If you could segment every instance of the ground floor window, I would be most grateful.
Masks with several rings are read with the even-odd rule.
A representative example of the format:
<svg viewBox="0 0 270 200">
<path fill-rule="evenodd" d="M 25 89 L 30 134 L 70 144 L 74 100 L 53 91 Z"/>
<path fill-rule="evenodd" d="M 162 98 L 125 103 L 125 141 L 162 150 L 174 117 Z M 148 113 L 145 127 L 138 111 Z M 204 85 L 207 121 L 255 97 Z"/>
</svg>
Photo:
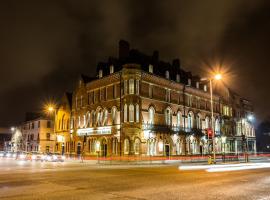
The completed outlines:
<svg viewBox="0 0 270 200">
<path fill-rule="evenodd" d="M 126 139 L 124 141 L 124 154 L 129 154 L 129 141 L 130 140 Z"/>
</svg>

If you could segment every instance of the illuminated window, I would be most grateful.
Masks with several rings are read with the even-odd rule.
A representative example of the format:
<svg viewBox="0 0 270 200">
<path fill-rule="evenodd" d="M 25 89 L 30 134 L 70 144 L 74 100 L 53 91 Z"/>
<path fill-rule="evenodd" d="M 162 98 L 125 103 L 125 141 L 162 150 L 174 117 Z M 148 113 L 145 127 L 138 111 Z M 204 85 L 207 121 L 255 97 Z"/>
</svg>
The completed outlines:
<svg viewBox="0 0 270 200">
<path fill-rule="evenodd" d="M 134 149 L 135 154 L 139 154 L 140 152 L 140 141 L 138 138 L 136 140 L 135 138 Z"/>
<path fill-rule="evenodd" d="M 166 125 L 169 125 L 170 126 L 172 122 L 172 112 L 170 108 L 167 108 L 165 111 L 165 119 Z"/>
<path fill-rule="evenodd" d="M 179 84 L 180 80 L 180 75 L 178 73 L 176 76 L 176 82 L 178 82 Z"/>
<path fill-rule="evenodd" d="M 201 119 L 199 115 L 197 115 L 196 120 L 197 125 L 197 129 L 201 129 Z"/>
<path fill-rule="evenodd" d="M 112 124 L 116 124 L 116 117 L 117 111 L 116 107 L 113 107 L 111 113 L 112 111 Z"/>
<path fill-rule="evenodd" d="M 130 140 L 126 139 L 124 141 L 124 154 L 129 154 L 129 141 Z"/>
<path fill-rule="evenodd" d="M 153 73 L 153 65 L 149 64 L 149 72 L 152 73 Z"/>
<path fill-rule="evenodd" d="M 102 78 L 103 76 L 103 72 L 100 68 L 99 73 L 99 78 Z"/>
<path fill-rule="evenodd" d="M 127 105 L 125 103 L 124 108 L 124 122 L 127 122 Z"/>
<path fill-rule="evenodd" d="M 136 104 L 136 122 L 139 122 L 140 113 L 139 106 L 140 105 Z"/>
<path fill-rule="evenodd" d="M 193 117 L 194 117 L 192 112 L 191 111 L 188 115 L 188 123 L 187 128 L 189 128 L 189 129 L 193 128 Z"/>
<path fill-rule="evenodd" d="M 139 93 L 140 83 L 138 79 L 136 81 L 136 94 L 139 95 Z"/>
<path fill-rule="evenodd" d="M 78 118 L 78 122 L 77 127 L 80 128 L 80 126 L 81 120 L 79 115 Z"/>
<path fill-rule="evenodd" d="M 150 107 L 149 110 L 149 124 L 154 124 L 154 115 L 155 111 L 153 107 Z"/>
<path fill-rule="evenodd" d="M 169 79 L 170 77 L 169 72 L 170 71 L 166 70 L 165 75 L 166 79 Z"/>
<path fill-rule="evenodd" d="M 124 80 L 124 94 L 127 94 L 128 93 L 127 88 L 128 90 L 127 84 L 127 80 Z"/>
<path fill-rule="evenodd" d="M 180 111 L 178 111 L 177 114 L 177 126 L 180 127 L 181 127 L 181 115 L 182 115 Z"/>
<path fill-rule="evenodd" d="M 205 128 L 210 128 L 210 122 L 209 117 L 206 117 L 205 120 Z"/>
<path fill-rule="evenodd" d="M 108 125 L 108 112 L 105 108 L 104 112 L 104 116 L 103 119 L 104 117 L 103 121 L 103 125 L 106 126 Z"/>
<path fill-rule="evenodd" d="M 215 133 L 218 134 L 220 133 L 220 123 L 218 117 L 215 121 Z"/>
<path fill-rule="evenodd" d="M 114 66 L 112 65 L 110 65 L 110 74 L 114 73 Z"/>
<path fill-rule="evenodd" d="M 86 117 L 87 116 L 83 115 L 83 127 L 87 126 L 86 125 Z"/>
<path fill-rule="evenodd" d="M 152 98 L 153 96 L 153 86 L 151 85 L 149 85 L 149 98 Z"/>
<path fill-rule="evenodd" d="M 134 94 L 134 79 L 130 79 L 129 82 L 129 94 Z"/>
<path fill-rule="evenodd" d="M 135 105 L 131 104 L 129 106 L 129 122 L 134 122 L 134 106 Z"/>
</svg>

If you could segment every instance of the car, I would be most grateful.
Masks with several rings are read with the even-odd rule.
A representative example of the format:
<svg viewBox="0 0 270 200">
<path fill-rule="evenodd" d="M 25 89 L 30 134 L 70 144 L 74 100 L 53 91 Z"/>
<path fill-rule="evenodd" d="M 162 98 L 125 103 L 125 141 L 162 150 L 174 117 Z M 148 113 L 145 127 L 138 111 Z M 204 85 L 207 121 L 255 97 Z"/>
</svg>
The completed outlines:
<svg viewBox="0 0 270 200">
<path fill-rule="evenodd" d="M 31 159 L 29 160 L 34 161 L 42 161 L 43 159 L 43 155 L 41 153 L 37 152 L 31 152 Z"/>
<path fill-rule="evenodd" d="M 52 161 L 55 162 L 64 162 L 65 158 L 66 159 L 64 155 L 62 155 L 59 153 L 53 153 L 52 156 Z"/>
<path fill-rule="evenodd" d="M 12 158 L 13 152 L 6 152 L 4 156 L 4 157 L 8 158 Z"/>
<path fill-rule="evenodd" d="M 27 160 L 27 152 L 18 152 L 16 158 L 16 160 Z"/>
<path fill-rule="evenodd" d="M 0 158 L 3 158 L 5 154 L 5 152 L 4 151 L 0 151 Z"/>
</svg>

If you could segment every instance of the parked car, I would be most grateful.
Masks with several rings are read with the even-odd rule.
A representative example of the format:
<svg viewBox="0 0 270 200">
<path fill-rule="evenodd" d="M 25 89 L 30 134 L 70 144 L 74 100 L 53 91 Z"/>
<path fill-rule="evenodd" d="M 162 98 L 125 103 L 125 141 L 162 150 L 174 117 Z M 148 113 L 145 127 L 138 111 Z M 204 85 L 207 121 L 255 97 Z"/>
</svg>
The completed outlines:
<svg viewBox="0 0 270 200">
<path fill-rule="evenodd" d="M 34 161 L 42 161 L 43 160 L 43 156 L 41 155 L 44 155 L 38 152 L 31 152 L 31 159 L 29 160 Z"/>
</svg>

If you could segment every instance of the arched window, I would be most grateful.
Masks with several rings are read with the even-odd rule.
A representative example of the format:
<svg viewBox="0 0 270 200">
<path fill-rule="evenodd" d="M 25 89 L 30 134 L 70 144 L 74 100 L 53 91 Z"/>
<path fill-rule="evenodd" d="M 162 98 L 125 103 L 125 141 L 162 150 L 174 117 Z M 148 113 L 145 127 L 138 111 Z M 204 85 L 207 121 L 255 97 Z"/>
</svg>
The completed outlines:
<svg viewBox="0 0 270 200">
<path fill-rule="evenodd" d="M 210 128 L 210 122 L 209 117 L 205 117 L 205 128 Z"/>
<path fill-rule="evenodd" d="M 170 108 L 168 107 L 165 111 L 165 121 L 166 125 L 170 126 L 172 122 L 172 112 Z"/>
<path fill-rule="evenodd" d="M 90 125 L 91 115 L 89 111 L 87 114 L 86 126 L 89 127 L 90 127 Z"/>
<path fill-rule="evenodd" d="M 134 106 L 135 105 L 131 104 L 129 106 L 129 122 L 134 122 Z"/>
<path fill-rule="evenodd" d="M 64 122 L 65 118 L 64 120 L 65 116 L 66 115 L 63 115 L 62 120 L 62 130 L 66 129 L 65 128 L 65 120 Z"/>
<path fill-rule="evenodd" d="M 117 108 L 115 107 L 113 107 L 111 111 L 112 117 L 112 124 L 116 124 L 116 120 Z"/>
<path fill-rule="evenodd" d="M 94 127 L 95 125 L 95 118 L 96 120 L 95 116 L 95 112 L 93 111 L 91 112 L 92 118 L 92 124 L 91 122 L 92 125 L 90 126 Z"/>
<path fill-rule="evenodd" d="M 106 126 L 107 126 L 108 122 L 108 112 L 106 108 L 103 112 L 104 112 L 103 115 L 104 115 L 103 120 L 103 125 Z"/>
<path fill-rule="evenodd" d="M 189 112 L 188 115 L 188 123 L 187 128 L 191 129 L 192 127 L 193 129 L 193 118 L 194 116 L 192 112 Z"/>
<path fill-rule="evenodd" d="M 181 127 L 181 118 L 182 114 L 179 110 L 177 113 L 177 126 L 180 127 Z"/>
<path fill-rule="evenodd" d="M 134 144 L 134 152 L 135 154 L 139 154 L 140 152 L 140 140 L 137 138 L 136 137 Z"/>
<path fill-rule="evenodd" d="M 201 118 L 199 114 L 197 114 L 196 119 L 196 121 L 197 129 L 201 129 Z"/>
<path fill-rule="evenodd" d="M 127 105 L 125 103 L 124 108 L 124 122 L 127 122 Z"/>
<path fill-rule="evenodd" d="M 218 117 L 215 121 L 215 132 L 216 134 L 220 134 L 220 123 Z"/>
<path fill-rule="evenodd" d="M 154 117 L 155 111 L 153 107 L 150 107 L 149 110 L 149 124 L 154 124 Z"/>
<path fill-rule="evenodd" d="M 152 73 L 153 73 L 153 65 L 149 64 L 149 72 Z"/>
<path fill-rule="evenodd" d="M 130 140 L 126 139 L 124 141 L 124 154 L 129 154 L 129 141 Z"/>
<path fill-rule="evenodd" d="M 87 116 L 83 115 L 83 127 L 86 127 L 86 117 Z"/>
<path fill-rule="evenodd" d="M 140 111 L 139 106 L 140 105 L 136 104 L 136 122 L 139 122 L 140 115 Z"/>
<path fill-rule="evenodd" d="M 134 94 L 134 79 L 130 79 L 129 82 L 129 94 Z"/>
</svg>

